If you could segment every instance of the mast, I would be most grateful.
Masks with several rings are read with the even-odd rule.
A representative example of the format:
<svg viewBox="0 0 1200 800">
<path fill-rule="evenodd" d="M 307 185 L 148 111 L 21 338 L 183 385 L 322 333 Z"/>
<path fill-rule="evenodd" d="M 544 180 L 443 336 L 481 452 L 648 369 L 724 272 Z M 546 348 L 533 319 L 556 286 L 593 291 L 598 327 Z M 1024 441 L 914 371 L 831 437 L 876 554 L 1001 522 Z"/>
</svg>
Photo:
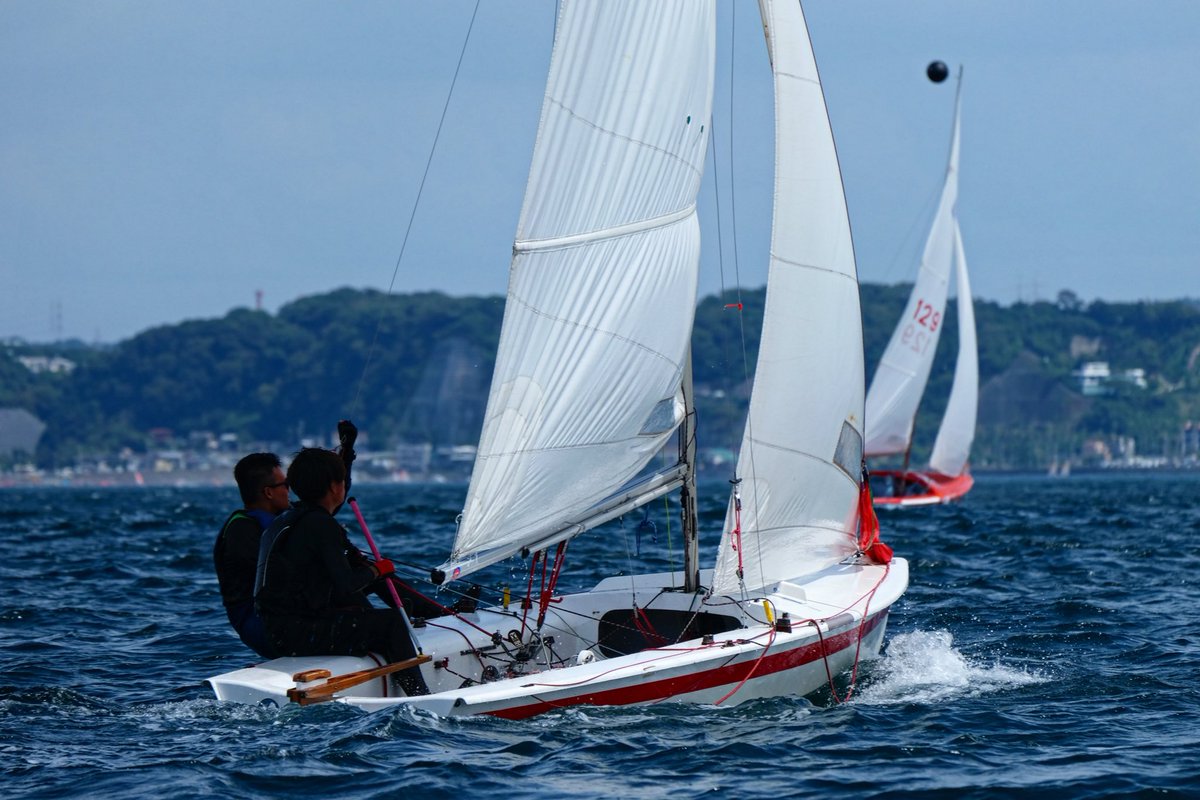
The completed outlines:
<svg viewBox="0 0 1200 800">
<path fill-rule="evenodd" d="M 682 378 L 682 391 L 684 399 L 684 418 L 679 427 L 679 447 L 680 461 L 685 467 L 680 498 L 684 545 L 684 592 L 693 593 L 699 591 L 699 555 L 695 481 L 696 434 L 691 351 L 690 346 L 684 362 L 684 370 Z"/>
<path fill-rule="evenodd" d="M 941 196 L 922 253 L 915 281 L 904 310 L 881 357 L 867 393 L 865 451 L 868 458 L 905 453 L 911 448 L 916 419 L 927 386 L 940 335 L 954 259 L 955 213 L 958 191 L 959 133 L 959 109 L 962 70 L 960 66 L 951 139 Z"/>
<path fill-rule="evenodd" d="M 960 109 L 963 69 L 960 64 L 956 80 L 955 109 L 945 180 L 949 181 L 952 175 L 957 181 L 960 119 Z M 896 492 L 897 496 L 901 495 L 906 482 L 904 475 L 909 471 L 912 446 L 917 416 L 924 397 L 923 391 L 913 409 L 909 425 L 909 433 L 907 445 L 905 449 L 900 484 L 901 489 Z M 955 220 L 954 225 L 957 230 L 956 209 L 952 207 L 950 216 Z M 957 191 L 955 201 L 957 203 Z"/>
</svg>

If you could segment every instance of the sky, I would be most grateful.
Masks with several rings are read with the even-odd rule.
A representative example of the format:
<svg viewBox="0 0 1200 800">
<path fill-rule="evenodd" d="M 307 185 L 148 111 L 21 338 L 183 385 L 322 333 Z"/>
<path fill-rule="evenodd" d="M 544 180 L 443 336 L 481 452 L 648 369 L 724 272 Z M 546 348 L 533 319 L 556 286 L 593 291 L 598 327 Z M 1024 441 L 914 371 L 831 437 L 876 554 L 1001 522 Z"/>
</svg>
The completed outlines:
<svg viewBox="0 0 1200 800">
<path fill-rule="evenodd" d="M 151 327 L 260 305 L 271 312 L 294 299 L 346 286 L 402 293 L 433 290 L 455 295 L 503 295 L 549 60 L 555 4 L 547 0 L 482 0 L 468 38 L 475 1 L 212 0 L 194 3 L 149 0 L 4 0 L 0 10 L 0 340 L 116 342 Z M 842 165 L 861 281 L 911 281 L 944 174 L 953 112 L 954 82 L 928 82 L 924 67 L 935 58 L 964 71 L 959 214 L 974 296 L 1007 304 L 1074 292 L 1084 301 L 1200 298 L 1200 15 L 1195 0 L 809 0 L 804 4 Z M 754 1 L 720 0 L 714 147 L 700 199 L 703 245 L 701 293 L 765 283 L 771 212 L 773 134 L 771 81 Z"/>
</svg>

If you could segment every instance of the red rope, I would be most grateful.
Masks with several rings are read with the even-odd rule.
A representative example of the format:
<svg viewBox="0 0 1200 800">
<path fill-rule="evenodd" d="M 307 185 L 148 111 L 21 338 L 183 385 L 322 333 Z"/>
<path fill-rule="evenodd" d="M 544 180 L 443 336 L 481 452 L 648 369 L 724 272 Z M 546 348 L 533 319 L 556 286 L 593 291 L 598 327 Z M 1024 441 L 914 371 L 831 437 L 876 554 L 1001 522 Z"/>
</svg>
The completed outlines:
<svg viewBox="0 0 1200 800">
<path fill-rule="evenodd" d="M 635 604 L 634 608 L 633 623 L 635 627 L 645 640 L 652 645 L 657 646 L 670 643 L 670 640 L 657 632 L 645 611 Z"/>
<path fill-rule="evenodd" d="M 527 629 L 527 616 L 532 604 L 532 589 L 534 577 L 539 559 L 542 555 L 542 551 L 538 551 L 534 553 L 530 568 L 526 594 L 522 601 L 521 632 L 522 630 L 522 637 Z"/>
<path fill-rule="evenodd" d="M 823 660 L 831 693 L 836 703 L 841 704 L 849 701 L 856 687 L 857 673 L 860 661 L 860 654 L 863 637 L 863 631 L 869 617 L 870 602 L 890 570 L 890 565 L 885 563 L 882 575 L 873 588 L 859 599 L 865 600 L 863 616 L 858 628 L 858 634 L 854 661 L 852 667 L 850 685 L 844 697 L 839 698 L 828 661 L 828 654 L 820 628 L 816 620 L 807 620 L 815 626 L 821 644 Z M 859 602 L 856 601 L 847 608 L 852 608 Z"/>
<path fill-rule="evenodd" d="M 453 616 L 472 627 L 490 637 L 492 633 L 467 619 L 451 608 L 444 605 L 416 589 L 412 585 L 408 585 L 408 590 L 419 597 L 444 611 L 449 616 Z M 395 591 L 389 580 L 389 587 Z M 425 624 L 429 624 L 427 619 Z"/>
<path fill-rule="evenodd" d="M 566 541 L 558 543 L 554 565 L 550 577 L 549 583 L 547 586 L 545 564 L 544 561 L 542 593 L 539 597 L 539 611 L 536 629 L 540 630 L 544 622 L 546 614 L 559 578 L 562 566 L 565 560 Z"/>
<path fill-rule="evenodd" d="M 747 673 L 735 687 L 715 702 L 714 705 L 719 705 L 741 689 L 754 675 L 775 639 L 777 630 L 774 626 L 771 626 L 768 641 L 760 654 Z"/>
<path fill-rule="evenodd" d="M 733 549 L 737 554 L 738 564 L 737 575 L 740 581 L 744 576 L 744 565 L 743 565 L 741 516 L 742 506 L 740 494 L 736 487 L 737 483 L 741 481 L 736 481 L 734 490 L 735 510 L 735 527 L 732 532 L 733 542 Z"/>
<path fill-rule="evenodd" d="M 835 701 L 839 704 L 849 701 L 856 685 L 864 629 L 869 616 L 869 609 L 871 600 L 882 584 L 890 570 L 890 565 L 884 565 L 883 573 L 872 589 L 837 614 L 844 613 L 865 599 L 863 616 L 858 627 L 858 635 L 856 645 L 854 662 L 852 668 L 850 688 L 843 698 L 838 695 L 829 663 L 827 650 L 818 620 L 809 619 L 797 624 L 812 624 L 816 630 L 821 646 L 822 659 L 826 670 L 828 683 Z M 738 691 L 752 678 L 769 649 L 774 642 L 777 629 L 773 625 L 770 630 L 769 640 L 745 677 L 728 693 L 715 702 L 718 706 Z"/>
</svg>

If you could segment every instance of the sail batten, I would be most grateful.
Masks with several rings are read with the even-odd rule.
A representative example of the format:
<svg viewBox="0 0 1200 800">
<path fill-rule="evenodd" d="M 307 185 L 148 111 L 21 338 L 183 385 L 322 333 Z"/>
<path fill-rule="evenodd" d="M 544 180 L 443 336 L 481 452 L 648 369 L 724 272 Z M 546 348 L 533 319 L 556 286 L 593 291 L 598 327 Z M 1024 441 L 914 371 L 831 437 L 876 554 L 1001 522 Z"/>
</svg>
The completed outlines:
<svg viewBox="0 0 1200 800">
<path fill-rule="evenodd" d="M 584 233 L 538 240 L 517 241 L 514 245 L 514 252 L 525 252 L 575 246 L 610 238 L 629 235 L 673 224 L 694 215 L 696 210 L 695 204 L 687 208 L 658 217 Z"/>
<path fill-rule="evenodd" d="M 839 269 L 826 267 L 814 264 L 803 263 L 789 259 L 772 252 L 769 257 L 775 262 L 782 266 L 788 266 L 803 269 L 809 269 L 828 273 L 853 282 L 857 290 L 857 279 L 853 276 L 847 275 Z"/>
</svg>

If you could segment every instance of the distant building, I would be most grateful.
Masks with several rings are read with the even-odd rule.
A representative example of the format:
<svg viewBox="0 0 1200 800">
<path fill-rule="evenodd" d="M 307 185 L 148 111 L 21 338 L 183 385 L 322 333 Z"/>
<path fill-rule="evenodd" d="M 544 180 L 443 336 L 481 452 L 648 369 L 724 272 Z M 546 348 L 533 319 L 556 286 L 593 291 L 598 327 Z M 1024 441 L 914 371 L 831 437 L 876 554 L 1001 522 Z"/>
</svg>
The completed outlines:
<svg viewBox="0 0 1200 800">
<path fill-rule="evenodd" d="M 73 361 L 59 356 L 18 356 L 18 361 L 31 372 L 36 373 L 47 372 L 57 374 L 67 374 L 74 370 L 76 365 Z"/>
<path fill-rule="evenodd" d="M 39 440 L 46 427 L 44 423 L 25 409 L 8 408 L 0 410 L 0 457 L 11 456 L 21 452 L 31 456 L 35 451 Z"/>
<path fill-rule="evenodd" d="M 1082 393 L 1087 396 L 1095 396 L 1107 393 L 1106 384 L 1111 377 L 1111 371 L 1107 362 L 1087 362 L 1078 370 L 1073 373 L 1079 379 Z"/>
<path fill-rule="evenodd" d="M 1079 379 L 1082 393 L 1087 396 L 1097 396 L 1110 393 L 1112 381 L 1126 383 L 1141 389 L 1149 388 L 1145 370 L 1141 368 L 1126 369 L 1115 375 L 1107 362 L 1097 362 L 1086 362 L 1081 368 L 1072 373 Z"/>
</svg>

